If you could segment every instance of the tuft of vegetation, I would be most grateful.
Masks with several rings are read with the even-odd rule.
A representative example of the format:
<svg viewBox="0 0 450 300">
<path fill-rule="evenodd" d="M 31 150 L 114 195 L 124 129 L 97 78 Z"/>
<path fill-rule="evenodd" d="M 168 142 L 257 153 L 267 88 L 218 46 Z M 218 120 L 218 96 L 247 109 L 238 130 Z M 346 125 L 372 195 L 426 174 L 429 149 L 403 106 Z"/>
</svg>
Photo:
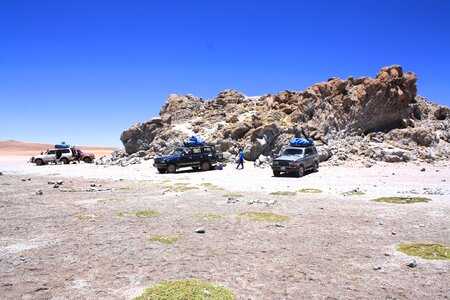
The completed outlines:
<svg viewBox="0 0 450 300">
<path fill-rule="evenodd" d="M 224 194 L 223 197 L 228 198 L 241 198 L 245 196 L 241 194 L 237 194 L 231 193 L 229 194 Z"/>
<path fill-rule="evenodd" d="M 222 190 L 224 189 L 220 187 L 211 183 L 205 182 L 206 183 L 202 183 L 199 185 L 212 189 L 218 190 Z"/>
<path fill-rule="evenodd" d="M 123 199 L 115 198 L 111 198 L 109 199 L 100 199 L 96 201 L 99 203 L 110 203 L 121 202 L 125 201 Z"/>
<path fill-rule="evenodd" d="M 347 191 L 342 193 L 343 196 L 358 196 L 366 194 L 358 189 L 352 189 L 354 190 Z"/>
<path fill-rule="evenodd" d="M 142 218 L 148 218 L 155 217 L 159 216 L 159 212 L 152 210 L 144 210 L 142 211 L 123 212 L 121 212 L 117 213 L 118 216 L 123 217 L 129 217 L 127 216 Z"/>
<path fill-rule="evenodd" d="M 98 218 L 98 216 L 96 215 L 81 214 L 77 214 L 76 217 L 80 220 L 94 220 Z"/>
<path fill-rule="evenodd" d="M 271 192 L 270 195 L 283 196 L 292 196 L 296 195 L 296 192 L 284 191 L 278 191 L 274 192 Z"/>
<path fill-rule="evenodd" d="M 428 198 L 418 197 L 383 197 L 381 198 L 373 199 L 370 201 L 377 202 L 382 202 L 400 204 L 406 204 L 421 203 L 425 203 L 430 201 L 432 200 Z"/>
<path fill-rule="evenodd" d="M 163 282 L 151 288 L 146 289 L 142 295 L 133 299 L 136 300 L 185 300 L 189 299 L 202 300 L 211 299 L 230 300 L 234 300 L 235 297 L 231 290 L 221 286 L 217 286 L 207 282 L 196 279 L 186 279 L 188 280 L 169 281 Z"/>
<path fill-rule="evenodd" d="M 203 221 L 211 220 L 220 219 L 224 218 L 224 216 L 220 214 L 215 214 L 212 213 L 208 214 L 198 214 L 193 217 L 197 220 L 205 220 Z"/>
<path fill-rule="evenodd" d="M 416 244 L 400 244 L 396 249 L 408 255 L 420 257 L 424 259 L 437 260 L 450 260 L 450 245 L 442 244 L 414 243 Z"/>
<path fill-rule="evenodd" d="M 286 221 L 290 218 L 289 217 L 284 215 L 274 213 L 264 212 L 246 212 L 242 213 L 239 213 L 238 216 L 240 217 L 244 217 L 248 218 L 252 221 L 263 222 L 279 222 Z"/>
<path fill-rule="evenodd" d="M 148 238 L 149 241 L 158 242 L 167 244 L 171 244 L 176 243 L 179 239 L 179 237 L 175 236 L 168 236 L 160 235 L 156 235 Z"/>
<path fill-rule="evenodd" d="M 189 183 L 176 183 L 173 185 L 167 185 L 162 187 L 166 189 L 167 189 L 172 192 L 184 192 L 190 190 L 198 189 L 198 187 L 190 186 L 189 187 Z"/>
<path fill-rule="evenodd" d="M 313 188 L 304 188 L 299 190 L 298 191 L 298 192 L 303 193 L 322 193 L 322 190 Z"/>
</svg>

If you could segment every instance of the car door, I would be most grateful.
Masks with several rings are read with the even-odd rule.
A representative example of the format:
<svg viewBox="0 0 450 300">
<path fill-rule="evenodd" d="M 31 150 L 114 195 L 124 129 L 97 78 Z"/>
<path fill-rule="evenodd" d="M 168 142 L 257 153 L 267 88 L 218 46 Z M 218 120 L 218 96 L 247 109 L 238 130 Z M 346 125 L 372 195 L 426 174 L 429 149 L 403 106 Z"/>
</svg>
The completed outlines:
<svg viewBox="0 0 450 300">
<path fill-rule="evenodd" d="M 191 166 L 199 166 L 202 159 L 202 149 L 200 148 L 194 148 L 192 149 L 191 160 Z"/>
<path fill-rule="evenodd" d="M 190 165 L 191 159 L 191 150 L 189 149 L 185 149 L 181 156 L 179 157 L 178 161 L 178 165 L 181 167 L 185 167 Z"/>
<path fill-rule="evenodd" d="M 45 163 L 52 162 L 50 161 L 55 161 L 56 150 L 50 150 L 44 155 L 43 159 Z"/>
<path fill-rule="evenodd" d="M 203 153 L 202 158 L 205 160 L 209 161 L 210 163 L 214 163 L 216 162 L 215 155 L 214 155 L 212 147 L 207 146 L 209 147 L 203 147 Z"/>
<path fill-rule="evenodd" d="M 305 167 L 308 168 L 312 167 L 313 162 L 312 149 L 310 148 L 306 148 L 305 151 Z"/>
</svg>

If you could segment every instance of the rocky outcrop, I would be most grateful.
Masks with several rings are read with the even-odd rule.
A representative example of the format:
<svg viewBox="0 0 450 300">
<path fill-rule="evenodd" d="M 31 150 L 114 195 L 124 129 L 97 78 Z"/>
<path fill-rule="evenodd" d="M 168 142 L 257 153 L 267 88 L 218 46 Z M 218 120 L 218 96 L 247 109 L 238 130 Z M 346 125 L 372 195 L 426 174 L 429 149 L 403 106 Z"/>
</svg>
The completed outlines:
<svg viewBox="0 0 450 300">
<path fill-rule="evenodd" d="M 396 162 L 433 157 L 437 159 L 449 158 L 450 109 L 430 102 L 422 97 L 416 96 L 416 74 L 409 72 L 404 72 L 399 65 L 381 68 L 374 79 L 368 77 L 356 78 L 350 77 L 345 80 L 334 78 L 314 85 L 300 92 L 286 90 L 274 95 L 268 94 L 256 97 L 249 97 L 237 91 L 227 90 L 220 93 L 212 100 L 207 100 L 191 95 L 170 95 L 161 109 L 159 118 L 155 118 L 145 123 L 139 123 L 122 132 L 121 139 L 128 155 L 142 151 L 149 157 L 166 153 L 181 143 L 181 141 L 192 135 L 199 135 L 222 151 L 235 154 L 239 148 L 243 148 L 247 160 L 255 161 L 262 155 L 266 157 L 274 156 L 286 145 L 291 138 L 305 133 L 317 141 L 321 158 L 335 164 L 347 161 L 362 160 L 371 163 L 378 161 Z"/>
</svg>

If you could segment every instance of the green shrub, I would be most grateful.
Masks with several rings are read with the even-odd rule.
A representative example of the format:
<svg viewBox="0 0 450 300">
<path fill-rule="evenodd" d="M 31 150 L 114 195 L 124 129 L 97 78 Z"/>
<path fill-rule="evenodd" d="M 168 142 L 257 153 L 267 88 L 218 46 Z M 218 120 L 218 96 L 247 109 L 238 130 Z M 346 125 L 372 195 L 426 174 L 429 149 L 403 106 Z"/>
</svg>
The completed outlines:
<svg viewBox="0 0 450 300">
<path fill-rule="evenodd" d="M 163 243 L 167 244 L 171 244 L 175 243 L 180 239 L 176 236 L 172 236 L 154 235 L 156 236 L 152 236 L 147 240 L 151 241 Z"/>
<path fill-rule="evenodd" d="M 304 193 L 320 193 L 323 191 L 319 189 L 309 188 L 304 188 L 302 189 L 301 189 L 297 192 Z"/>
<path fill-rule="evenodd" d="M 121 217 L 125 217 L 129 216 L 141 218 L 148 218 L 155 217 L 159 216 L 159 212 L 152 210 L 142 210 L 144 211 L 139 211 L 123 212 L 119 212 L 117 215 Z"/>
<path fill-rule="evenodd" d="M 283 196 L 292 196 L 296 195 L 296 192 L 284 191 L 278 191 L 274 192 L 271 192 L 270 195 Z"/>
<path fill-rule="evenodd" d="M 243 213 L 239 213 L 238 216 L 241 217 L 246 217 L 250 219 L 251 221 L 266 222 L 278 222 L 287 221 L 290 217 L 286 216 L 280 214 L 264 212 L 245 212 Z"/>
<path fill-rule="evenodd" d="M 192 300 L 190 299 L 199 300 L 209 300 L 213 299 L 222 300 L 231 300 L 235 299 L 234 294 L 228 289 L 224 287 L 215 285 L 196 279 L 189 279 L 187 280 L 169 281 L 163 282 L 151 288 L 146 289 L 141 296 L 134 298 L 134 300 Z"/>
<path fill-rule="evenodd" d="M 399 204 L 403 204 L 424 203 L 431 201 L 432 200 L 428 198 L 418 197 L 381 197 L 383 198 L 379 198 L 371 200 L 371 201 L 376 202 L 382 202 Z"/>
<path fill-rule="evenodd" d="M 424 259 L 441 260 L 450 260 L 450 245 L 438 244 L 416 243 L 414 244 L 401 244 L 396 248 L 400 251 L 408 255 L 420 257 Z"/>
</svg>

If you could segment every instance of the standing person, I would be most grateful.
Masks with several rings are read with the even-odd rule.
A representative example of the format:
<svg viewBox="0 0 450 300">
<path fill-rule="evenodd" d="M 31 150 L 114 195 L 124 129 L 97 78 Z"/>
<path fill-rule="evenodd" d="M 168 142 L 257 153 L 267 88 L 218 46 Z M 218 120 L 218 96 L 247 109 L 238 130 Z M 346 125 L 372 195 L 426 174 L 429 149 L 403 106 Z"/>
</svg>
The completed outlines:
<svg viewBox="0 0 450 300">
<path fill-rule="evenodd" d="M 240 164 L 243 167 L 240 169 L 244 169 L 244 153 L 242 149 L 239 149 L 239 153 L 235 156 L 239 155 L 238 165 L 237 165 L 236 169 L 239 169 Z"/>
</svg>

